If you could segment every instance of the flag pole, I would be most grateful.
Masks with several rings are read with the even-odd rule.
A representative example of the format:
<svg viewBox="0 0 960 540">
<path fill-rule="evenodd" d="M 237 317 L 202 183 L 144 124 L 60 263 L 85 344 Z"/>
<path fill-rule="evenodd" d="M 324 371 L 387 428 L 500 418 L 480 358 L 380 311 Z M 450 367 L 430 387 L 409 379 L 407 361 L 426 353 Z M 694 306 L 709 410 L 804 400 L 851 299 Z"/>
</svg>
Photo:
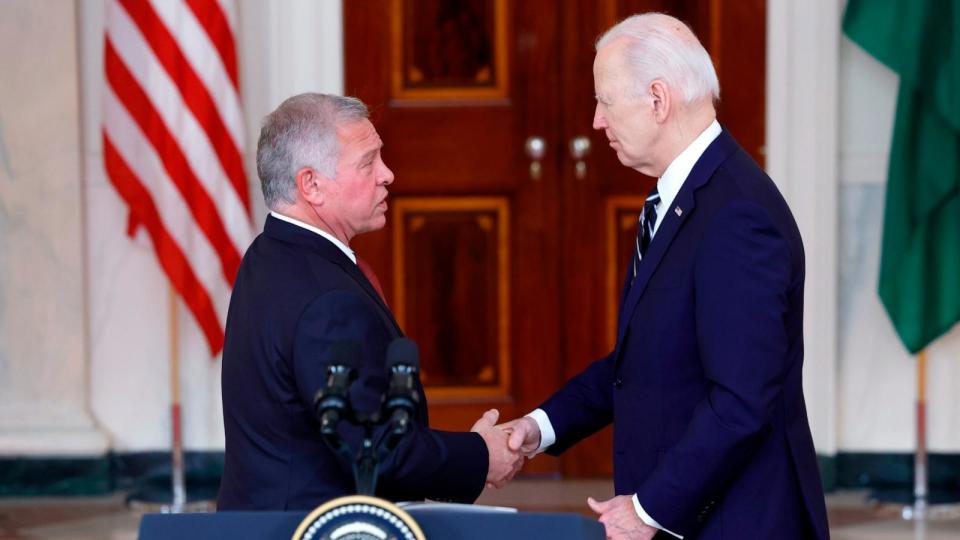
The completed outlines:
<svg viewBox="0 0 960 540">
<path fill-rule="evenodd" d="M 916 449 L 914 457 L 914 486 L 913 490 L 914 500 L 913 505 L 905 506 L 902 510 L 902 517 L 906 520 L 911 520 L 916 523 L 915 532 L 925 533 L 927 521 L 953 520 L 960 517 L 960 505 L 953 503 L 945 503 L 930 505 L 929 500 L 929 458 L 927 442 L 927 378 L 928 358 L 926 348 L 917 354 L 916 440 Z"/>
<path fill-rule="evenodd" d="M 928 499 L 928 469 L 927 446 L 926 384 L 927 358 L 926 349 L 919 351 L 917 358 L 917 386 L 916 409 L 916 449 L 914 463 L 914 500 L 911 515 L 912 519 L 920 521 L 926 519 Z"/>
<path fill-rule="evenodd" d="M 914 520 L 919 526 L 926 522 L 928 506 L 928 465 L 926 427 L 926 379 L 927 357 L 925 348 L 916 355 L 916 400 L 915 404 L 916 426 L 916 446 L 914 454 L 914 472 L 913 503 L 902 508 L 902 518 L 906 520 Z"/>
<path fill-rule="evenodd" d="M 186 500 L 186 495 L 181 414 L 179 350 L 178 313 L 178 298 L 175 290 L 171 284 L 169 291 L 170 323 L 170 365 L 172 453 L 171 462 L 172 503 L 168 509 L 170 513 L 180 513 L 184 511 Z"/>
</svg>

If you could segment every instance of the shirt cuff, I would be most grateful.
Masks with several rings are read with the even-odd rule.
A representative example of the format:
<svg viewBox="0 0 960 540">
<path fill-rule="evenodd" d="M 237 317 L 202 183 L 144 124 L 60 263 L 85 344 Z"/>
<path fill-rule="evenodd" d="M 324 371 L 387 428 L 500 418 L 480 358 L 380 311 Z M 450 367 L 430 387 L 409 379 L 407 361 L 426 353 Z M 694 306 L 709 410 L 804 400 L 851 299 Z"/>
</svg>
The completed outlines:
<svg viewBox="0 0 960 540">
<path fill-rule="evenodd" d="M 663 527 L 643 509 L 636 494 L 633 494 L 632 501 L 636 512 L 642 521 L 647 525 L 663 531 L 673 536 L 682 540 L 683 536 L 677 534 Z"/>
<path fill-rule="evenodd" d="M 547 448 L 555 443 L 556 437 L 552 424 L 544 410 L 538 408 L 526 415 L 537 423 L 540 431 L 540 444 L 533 454 L 534 455 L 541 453 Z"/>
</svg>

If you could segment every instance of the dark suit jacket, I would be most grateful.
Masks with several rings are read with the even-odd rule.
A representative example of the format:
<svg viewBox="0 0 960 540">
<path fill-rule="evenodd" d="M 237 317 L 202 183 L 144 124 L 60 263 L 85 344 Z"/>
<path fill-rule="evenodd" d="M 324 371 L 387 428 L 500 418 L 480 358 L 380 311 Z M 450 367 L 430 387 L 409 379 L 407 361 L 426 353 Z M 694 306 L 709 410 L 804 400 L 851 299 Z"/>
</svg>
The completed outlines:
<svg viewBox="0 0 960 540">
<path fill-rule="evenodd" d="M 326 351 L 335 341 L 354 340 L 360 344 L 359 377 L 350 389 L 353 406 L 360 410 L 375 411 L 387 386 L 385 352 L 389 343 L 402 334 L 390 311 L 356 265 L 334 244 L 307 229 L 268 216 L 264 229 L 245 254 L 233 290 L 227 320 L 222 372 L 222 393 L 226 443 L 225 466 L 218 501 L 219 510 L 275 510 L 308 509 L 334 497 L 355 493 L 351 464 L 330 450 L 321 438 L 312 407 L 315 393 L 324 383 Z M 473 502 L 484 487 L 488 463 L 487 449 L 479 434 L 444 432 L 428 429 L 426 399 L 422 400 L 416 426 L 381 467 L 377 495 L 392 500 L 434 499 Z M 340 430 L 355 452 L 359 447 L 361 432 L 342 421 Z"/>
<path fill-rule="evenodd" d="M 804 251 L 795 220 L 775 185 L 724 130 L 699 159 L 663 219 L 632 283 L 625 281 L 615 350 L 574 378 L 542 405 L 556 431 L 557 442 L 546 451 L 555 455 L 613 421 L 616 494 L 636 494 L 645 511 L 667 529 L 689 538 L 828 538 L 824 500 L 802 392 Z"/>
</svg>

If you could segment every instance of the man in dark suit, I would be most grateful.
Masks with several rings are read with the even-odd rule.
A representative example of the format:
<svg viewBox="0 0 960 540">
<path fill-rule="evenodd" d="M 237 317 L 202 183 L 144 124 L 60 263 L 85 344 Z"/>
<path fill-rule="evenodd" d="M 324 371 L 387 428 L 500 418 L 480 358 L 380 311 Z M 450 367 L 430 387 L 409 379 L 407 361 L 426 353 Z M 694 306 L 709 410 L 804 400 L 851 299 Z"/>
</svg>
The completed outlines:
<svg viewBox="0 0 960 540">
<path fill-rule="evenodd" d="M 626 273 L 615 350 L 578 374 L 530 415 L 504 425 L 513 431 L 509 445 L 531 455 L 543 450 L 555 455 L 612 422 L 614 427 L 615 498 L 604 501 L 587 500 L 612 538 L 689 538 L 828 539 L 824 500 L 802 392 L 804 251 L 794 217 L 774 184 L 715 119 L 714 101 L 719 97 L 719 84 L 709 56 L 687 25 L 664 14 L 643 14 L 622 21 L 598 40 L 594 71 L 597 104 L 593 128 L 603 130 L 623 165 L 658 179 L 640 215 L 636 251 Z"/>
<path fill-rule="evenodd" d="M 271 211 L 263 230 L 246 252 L 235 283 L 227 319 L 222 372 L 222 389 L 226 447 L 224 472 L 217 504 L 220 510 L 279 510 L 311 508 L 334 497 L 355 493 L 350 462 L 331 450 L 322 440 L 313 408 L 314 395 L 324 384 L 328 351 L 337 342 L 352 341 L 359 345 L 358 379 L 351 387 L 352 406 L 359 411 L 376 411 L 388 382 L 384 359 L 388 343 L 403 334 L 375 285 L 365 273 L 349 245 L 353 236 L 385 226 L 387 188 L 395 178 L 380 157 L 382 142 L 368 118 L 366 106 L 355 98 L 305 93 L 289 99 L 265 119 L 258 142 L 257 165 L 266 204 Z M 472 503 L 487 483 L 500 487 L 521 465 L 523 456 L 508 449 L 506 433 L 494 426 L 498 412 L 490 410 L 465 434 L 429 429 L 426 401 L 422 399 L 411 431 L 381 467 L 377 495 L 394 500 L 436 499 Z M 342 421 L 340 433 L 356 452 L 362 432 Z"/>
</svg>

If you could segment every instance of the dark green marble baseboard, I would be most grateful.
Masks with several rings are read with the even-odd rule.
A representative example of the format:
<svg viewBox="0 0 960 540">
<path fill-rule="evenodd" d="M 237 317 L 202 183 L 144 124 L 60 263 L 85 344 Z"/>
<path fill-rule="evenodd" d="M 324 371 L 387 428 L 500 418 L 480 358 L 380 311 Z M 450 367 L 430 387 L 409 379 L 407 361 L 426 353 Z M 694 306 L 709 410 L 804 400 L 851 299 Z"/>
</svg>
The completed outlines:
<svg viewBox="0 0 960 540">
<path fill-rule="evenodd" d="M 70 496 L 103 495 L 118 491 L 140 494 L 148 499 L 155 495 L 161 498 L 170 481 L 170 454 L 166 452 L 137 452 L 133 453 L 113 453 L 97 458 L 0 458 L 0 496 Z M 869 489 L 879 493 L 908 496 L 912 489 L 913 475 L 913 454 L 904 453 L 842 452 L 834 456 L 817 456 L 825 490 L 830 491 L 841 489 Z M 223 452 L 188 451 L 185 455 L 188 489 L 191 495 L 210 498 L 215 495 L 223 469 Z M 929 454 L 929 482 L 931 493 L 939 497 L 955 495 L 960 500 L 960 454 Z"/>
<path fill-rule="evenodd" d="M 171 455 L 167 452 L 140 452 L 136 453 L 118 453 L 113 455 L 114 487 L 118 490 L 126 490 L 135 489 L 146 480 L 169 479 L 171 472 Z M 212 482 L 218 485 L 223 472 L 224 460 L 224 452 L 211 452 L 189 451 L 184 454 L 184 462 L 188 481 L 199 484 Z"/>
<path fill-rule="evenodd" d="M 119 491 L 150 494 L 169 486 L 170 481 L 171 461 L 169 452 L 138 452 L 134 453 L 112 453 L 99 457 L 40 457 L 0 458 L 0 496 L 76 496 L 103 495 Z M 184 456 L 188 485 L 205 494 L 215 493 L 223 470 L 223 452 L 187 451 Z"/>
<path fill-rule="evenodd" d="M 824 470 L 823 460 L 831 461 L 835 476 L 834 489 L 870 489 L 873 497 L 883 501 L 908 502 L 912 500 L 914 459 L 913 453 L 902 453 L 842 452 L 832 458 L 821 458 L 821 471 Z M 929 499 L 931 503 L 960 501 L 960 454 L 933 453 L 928 455 L 928 481 Z"/>
<path fill-rule="evenodd" d="M 48 457 L 0 458 L 0 496 L 52 496 L 103 495 L 113 491 L 110 456 L 82 458 Z"/>
<path fill-rule="evenodd" d="M 837 461 L 836 456 L 828 456 L 817 454 L 817 462 L 820 472 L 822 484 L 826 491 L 833 491 L 837 486 L 837 473 L 836 469 L 837 465 Z"/>
<path fill-rule="evenodd" d="M 900 486 L 912 486 L 913 479 L 914 455 L 909 453 L 842 452 L 830 459 L 835 461 L 836 481 L 838 487 L 847 488 L 878 488 Z M 928 457 L 928 475 L 929 485 L 960 490 L 960 454 L 930 453 Z"/>
</svg>

